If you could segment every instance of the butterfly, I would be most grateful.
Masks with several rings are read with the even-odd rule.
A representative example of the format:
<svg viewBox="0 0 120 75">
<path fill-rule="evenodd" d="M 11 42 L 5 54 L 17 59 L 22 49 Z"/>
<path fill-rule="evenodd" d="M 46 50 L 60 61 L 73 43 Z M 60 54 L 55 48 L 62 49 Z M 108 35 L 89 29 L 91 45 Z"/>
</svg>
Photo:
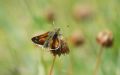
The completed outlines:
<svg viewBox="0 0 120 75">
<path fill-rule="evenodd" d="M 65 40 L 62 40 L 64 39 L 60 37 L 62 36 L 60 33 L 60 28 L 57 28 L 52 31 L 49 31 L 43 34 L 33 37 L 32 37 L 31 41 L 32 40 L 36 45 L 41 46 L 44 48 L 48 48 L 53 55 L 55 56 L 56 55 L 60 56 L 62 54 L 68 54 L 69 53 L 69 49 L 67 44 Z"/>
</svg>

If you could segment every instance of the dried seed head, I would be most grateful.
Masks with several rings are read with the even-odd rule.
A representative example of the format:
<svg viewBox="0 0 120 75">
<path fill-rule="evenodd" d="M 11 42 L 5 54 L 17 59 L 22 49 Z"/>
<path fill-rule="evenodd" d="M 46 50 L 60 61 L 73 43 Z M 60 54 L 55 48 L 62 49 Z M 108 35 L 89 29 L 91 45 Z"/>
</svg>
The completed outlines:
<svg viewBox="0 0 120 75">
<path fill-rule="evenodd" d="M 88 19 L 92 14 L 92 8 L 88 5 L 84 4 L 86 5 L 76 5 L 73 9 L 73 16 L 76 21 Z"/>
<path fill-rule="evenodd" d="M 79 31 L 75 31 L 75 33 L 74 31 L 70 39 L 71 43 L 75 46 L 78 46 L 82 45 L 85 41 L 83 34 Z"/>
<path fill-rule="evenodd" d="M 97 38 L 96 37 L 98 44 L 100 44 L 102 46 L 107 47 L 111 47 L 113 44 L 113 35 L 111 31 L 107 30 L 104 31 L 100 32 L 99 31 Z"/>
</svg>

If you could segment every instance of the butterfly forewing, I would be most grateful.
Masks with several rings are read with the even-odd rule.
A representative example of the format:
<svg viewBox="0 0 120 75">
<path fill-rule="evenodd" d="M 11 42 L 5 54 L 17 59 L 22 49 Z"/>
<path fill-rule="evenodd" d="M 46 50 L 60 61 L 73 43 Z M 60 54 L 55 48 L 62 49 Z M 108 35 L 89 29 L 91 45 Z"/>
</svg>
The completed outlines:
<svg viewBox="0 0 120 75">
<path fill-rule="evenodd" d="M 41 35 L 37 36 L 36 36 L 31 39 L 35 44 L 39 45 L 43 45 L 45 42 L 48 36 L 49 32 L 47 32 Z"/>
<path fill-rule="evenodd" d="M 55 33 L 52 31 L 50 33 L 49 31 L 48 37 L 46 39 L 44 44 L 43 45 L 44 48 L 46 48 L 50 47 L 50 42 L 51 42 L 53 37 Z"/>
</svg>

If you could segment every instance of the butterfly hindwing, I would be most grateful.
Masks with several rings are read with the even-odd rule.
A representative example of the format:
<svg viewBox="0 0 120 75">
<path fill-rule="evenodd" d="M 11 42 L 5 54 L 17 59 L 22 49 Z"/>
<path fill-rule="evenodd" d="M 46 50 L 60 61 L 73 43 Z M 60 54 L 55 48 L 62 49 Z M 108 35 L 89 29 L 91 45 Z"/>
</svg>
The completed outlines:
<svg viewBox="0 0 120 75">
<path fill-rule="evenodd" d="M 60 42 L 58 38 L 54 38 L 56 39 L 52 40 L 51 45 L 51 49 L 57 50 L 60 46 Z"/>
</svg>

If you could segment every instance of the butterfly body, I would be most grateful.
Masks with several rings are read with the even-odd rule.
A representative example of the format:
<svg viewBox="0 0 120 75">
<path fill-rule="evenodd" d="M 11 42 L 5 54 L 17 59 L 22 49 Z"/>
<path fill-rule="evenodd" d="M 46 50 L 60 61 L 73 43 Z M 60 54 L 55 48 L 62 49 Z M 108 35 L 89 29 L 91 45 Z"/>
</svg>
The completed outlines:
<svg viewBox="0 0 120 75">
<path fill-rule="evenodd" d="M 59 28 L 55 29 L 55 30 L 48 33 L 48 36 L 43 46 L 44 46 L 44 48 L 50 47 L 50 42 L 54 39 L 58 38 L 58 33 L 59 35 L 60 28 Z"/>
</svg>

